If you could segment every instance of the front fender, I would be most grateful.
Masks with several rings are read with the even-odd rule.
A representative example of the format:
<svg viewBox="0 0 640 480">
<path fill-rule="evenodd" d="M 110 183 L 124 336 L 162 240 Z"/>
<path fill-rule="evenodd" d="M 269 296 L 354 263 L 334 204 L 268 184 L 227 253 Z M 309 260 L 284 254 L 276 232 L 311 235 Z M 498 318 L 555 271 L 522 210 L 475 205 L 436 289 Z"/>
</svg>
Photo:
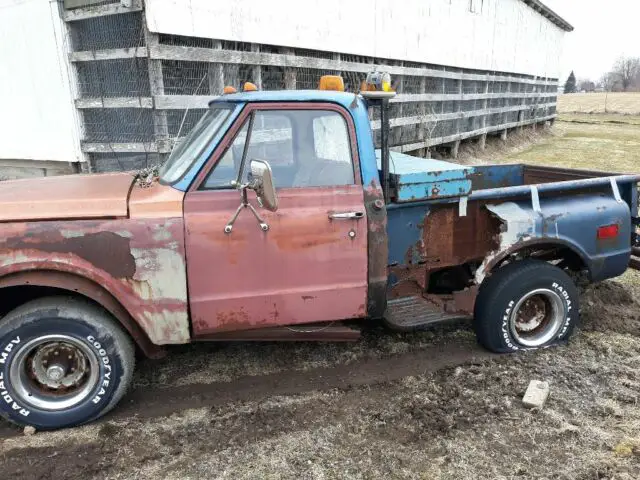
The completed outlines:
<svg viewBox="0 0 640 480">
<path fill-rule="evenodd" d="M 153 219 L 93 221 L 13 223 L 0 225 L 0 278 L 20 272 L 37 271 L 61 272 L 85 278 L 101 286 L 123 306 L 144 332 L 151 342 L 157 345 L 189 342 L 190 338 L 187 302 L 186 271 L 183 240 L 182 219 Z"/>
</svg>

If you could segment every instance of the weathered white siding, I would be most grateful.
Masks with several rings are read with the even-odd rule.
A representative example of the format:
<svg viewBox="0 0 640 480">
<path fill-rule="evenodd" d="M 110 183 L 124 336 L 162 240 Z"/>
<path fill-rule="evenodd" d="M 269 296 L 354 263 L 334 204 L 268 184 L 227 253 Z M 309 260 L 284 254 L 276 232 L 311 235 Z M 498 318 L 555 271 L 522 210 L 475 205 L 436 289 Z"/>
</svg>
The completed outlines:
<svg viewBox="0 0 640 480">
<path fill-rule="evenodd" d="M 0 0 L 0 103 L 2 110 L 0 117 L 0 160 L 41 160 L 75 162 L 81 157 L 78 125 L 70 83 L 69 70 L 64 47 L 65 37 L 56 1 L 45 0 Z"/>
<path fill-rule="evenodd" d="M 368 2 L 337 0 L 309 0 L 294 2 L 284 1 L 244 0 L 240 2 L 201 0 L 146 0 L 146 17 L 149 30 L 161 33 L 311 49 L 467 68 L 508 72 L 556 78 L 560 71 L 563 30 L 519 0 L 377 0 Z"/>
</svg>

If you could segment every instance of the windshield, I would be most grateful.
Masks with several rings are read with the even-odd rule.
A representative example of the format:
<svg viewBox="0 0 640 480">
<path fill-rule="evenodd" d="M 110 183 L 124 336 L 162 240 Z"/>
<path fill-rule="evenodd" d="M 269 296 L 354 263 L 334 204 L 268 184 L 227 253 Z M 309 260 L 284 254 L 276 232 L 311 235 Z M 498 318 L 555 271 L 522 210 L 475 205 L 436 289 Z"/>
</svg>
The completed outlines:
<svg viewBox="0 0 640 480">
<path fill-rule="evenodd" d="M 212 107 L 200 120 L 187 136 L 183 139 L 175 146 L 166 162 L 161 168 L 159 174 L 161 181 L 168 183 L 172 183 L 180 179 L 198 157 L 200 156 L 231 112 L 231 108 L 227 106 L 220 106 L 216 107 Z"/>
</svg>

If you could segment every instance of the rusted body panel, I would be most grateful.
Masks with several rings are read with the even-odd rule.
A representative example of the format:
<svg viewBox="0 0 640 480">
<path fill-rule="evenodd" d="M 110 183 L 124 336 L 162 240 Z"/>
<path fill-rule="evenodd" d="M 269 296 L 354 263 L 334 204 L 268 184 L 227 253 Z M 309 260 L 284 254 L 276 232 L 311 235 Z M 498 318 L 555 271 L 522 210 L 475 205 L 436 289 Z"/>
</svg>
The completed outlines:
<svg viewBox="0 0 640 480">
<path fill-rule="evenodd" d="M 224 233 L 224 227 L 240 202 L 238 191 L 206 191 L 190 192 L 185 199 L 185 217 L 187 236 L 188 277 L 192 322 L 195 337 L 218 332 L 350 318 L 366 317 L 367 282 L 367 219 L 330 221 L 328 212 L 363 210 L 363 193 L 361 184 L 341 187 L 283 189 L 279 191 L 279 208 L 277 212 L 259 211 L 269 228 L 267 232 L 261 231 L 255 218 L 247 211 L 238 217 L 231 234 Z M 252 193 L 249 201 L 256 202 Z"/>
<path fill-rule="evenodd" d="M 367 316 L 374 318 L 382 318 L 386 309 L 388 272 L 387 268 L 388 250 L 387 221 L 387 214 L 382 190 L 378 182 L 374 181 L 364 189 L 364 203 L 367 215 L 368 229 L 368 275 Z"/>
<path fill-rule="evenodd" d="M 0 280 L 21 272 L 61 272 L 87 279 L 102 287 L 126 309 L 151 342 L 157 345 L 186 342 L 190 340 L 187 298 L 183 222 L 182 218 L 162 219 L 137 219 L 91 220 L 9 223 L 0 225 Z"/>
<path fill-rule="evenodd" d="M 132 189 L 129 200 L 129 214 L 130 218 L 181 218 L 183 215 L 183 207 L 184 193 L 169 186 L 154 182 L 151 186 L 145 187 L 136 186 Z"/>
<path fill-rule="evenodd" d="M 127 217 L 128 197 L 134 178 L 129 172 L 97 175 L 75 175 L 7 181 L 2 183 L 0 190 L 0 222 L 51 219 L 74 219 Z"/>
<path fill-rule="evenodd" d="M 60 271 L 42 270 L 29 270 L 7 275 L 0 278 L 0 289 L 7 287 L 17 287 L 27 285 L 41 287 L 51 287 L 77 293 L 97 303 L 111 313 L 130 334 L 147 358 L 159 358 L 165 355 L 165 349 L 151 342 L 149 338 L 141 327 L 119 301 L 102 286 L 95 282 L 79 275 Z"/>
</svg>

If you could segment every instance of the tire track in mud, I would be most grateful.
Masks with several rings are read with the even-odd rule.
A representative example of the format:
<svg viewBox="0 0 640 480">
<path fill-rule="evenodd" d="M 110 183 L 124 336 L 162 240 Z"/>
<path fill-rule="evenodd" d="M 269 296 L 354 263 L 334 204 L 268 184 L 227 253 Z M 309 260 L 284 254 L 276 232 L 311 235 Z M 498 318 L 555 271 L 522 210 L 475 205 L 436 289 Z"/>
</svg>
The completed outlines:
<svg viewBox="0 0 640 480">
<path fill-rule="evenodd" d="M 169 415 L 180 410 L 210 406 L 216 406 L 239 401 L 259 401 L 275 395 L 296 395 L 316 390 L 345 389 L 353 387 L 389 382 L 409 376 L 418 375 L 448 367 L 477 362 L 500 356 L 484 350 L 476 345 L 448 344 L 450 345 L 437 345 L 421 351 L 391 357 L 362 360 L 350 364 L 304 371 L 286 371 L 268 375 L 243 377 L 227 382 L 219 382 L 208 384 L 195 384 L 149 389 L 141 388 L 131 392 L 107 419 L 119 419 L 134 415 L 140 418 L 152 418 Z"/>
<path fill-rule="evenodd" d="M 98 422 L 123 419 L 134 416 L 143 419 L 162 417 L 187 409 L 218 406 L 239 401 L 260 401 L 272 396 L 296 395 L 316 390 L 345 389 L 394 381 L 406 377 L 419 375 L 449 367 L 480 362 L 501 356 L 489 352 L 476 345 L 450 343 L 432 346 L 419 351 L 389 357 L 360 360 L 350 364 L 302 371 L 292 370 L 266 375 L 241 377 L 228 382 L 218 382 L 207 384 L 193 384 L 170 387 L 139 388 L 129 393 L 114 410 Z M 18 428 L 3 421 L 0 425 L 0 439 L 22 434 Z"/>
</svg>

